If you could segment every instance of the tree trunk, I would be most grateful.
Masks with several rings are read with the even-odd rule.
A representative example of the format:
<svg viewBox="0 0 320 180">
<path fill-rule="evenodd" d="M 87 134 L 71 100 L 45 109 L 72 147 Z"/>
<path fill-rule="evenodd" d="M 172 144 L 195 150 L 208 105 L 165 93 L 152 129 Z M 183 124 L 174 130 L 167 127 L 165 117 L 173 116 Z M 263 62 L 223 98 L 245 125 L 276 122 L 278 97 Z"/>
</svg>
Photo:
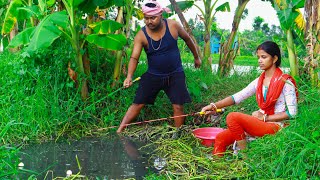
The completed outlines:
<svg viewBox="0 0 320 180">
<path fill-rule="evenodd" d="M 116 85 L 119 81 L 120 77 L 122 62 L 122 50 L 121 52 L 120 50 L 116 52 L 116 59 L 114 69 L 113 76 L 113 80 L 112 87 L 116 86 Z M 116 20 L 117 22 L 122 23 L 123 23 L 123 6 L 122 6 L 118 8 L 118 14 Z M 115 33 L 119 34 L 121 31 L 119 30 Z"/>
<path fill-rule="evenodd" d="M 317 69 L 319 68 L 320 56 L 320 42 L 319 44 L 320 38 L 320 1 L 318 0 L 306 0 L 305 3 L 305 13 L 306 25 L 305 36 L 306 34 L 307 50 L 308 48 L 307 56 L 305 59 L 305 65 L 304 65 L 308 72 L 311 79 L 311 83 L 313 87 L 317 87 L 320 88 L 320 73 Z"/>
<path fill-rule="evenodd" d="M 76 72 L 78 73 L 79 80 L 81 88 L 81 94 L 82 100 L 86 100 L 89 96 L 87 81 L 87 77 L 84 70 L 83 57 L 81 53 L 81 48 L 79 39 L 80 34 L 76 29 L 74 16 L 73 15 L 73 19 L 69 20 L 71 21 L 70 26 L 71 24 L 71 28 L 72 46 L 75 52 L 75 59 L 77 66 Z"/>
<path fill-rule="evenodd" d="M 18 23 L 15 23 L 15 24 L 12 30 L 9 35 L 9 42 L 17 35 L 18 31 Z M 19 49 L 19 47 L 15 47 L 17 48 L 10 48 L 9 50 L 12 52 L 17 52 Z"/>
<path fill-rule="evenodd" d="M 235 12 L 234 18 L 233 21 L 231 33 L 229 38 L 228 41 L 222 44 L 220 54 L 219 65 L 218 72 L 220 76 L 227 76 L 230 72 L 231 68 L 233 67 L 233 63 L 237 53 L 237 49 L 239 46 L 234 49 L 234 42 L 237 32 L 241 19 L 241 17 L 246 6 L 246 4 L 250 1 L 248 0 L 238 0 L 238 6 Z"/>
<path fill-rule="evenodd" d="M 181 22 L 184 28 L 192 39 L 196 46 L 197 51 L 201 59 L 202 59 L 202 54 L 199 46 L 198 43 L 195 38 L 190 27 L 189 26 L 181 10 L 177 4 L 175 0 L 169 0 L 171 3 Z"/>
</svg>

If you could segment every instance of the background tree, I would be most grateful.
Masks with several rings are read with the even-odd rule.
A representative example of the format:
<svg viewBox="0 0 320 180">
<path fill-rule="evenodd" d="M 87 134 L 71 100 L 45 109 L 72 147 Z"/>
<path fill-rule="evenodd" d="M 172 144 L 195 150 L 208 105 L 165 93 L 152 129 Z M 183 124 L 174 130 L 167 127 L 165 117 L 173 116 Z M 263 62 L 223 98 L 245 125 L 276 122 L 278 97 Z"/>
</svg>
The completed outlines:
<svg viewBox="0 0 320 180">
<path fill-rule="evenodd" d="M 113 34 L 116 30 L 122 27 L 122 25 L 113 21 L 109 20 L 102 21 L 93 23 L 89 25 L 93 30 L 94 34 L 84 34 L 83 28 L 86 27 L 86 22 L 81 19 L 87 13 L 84 10 L 90 11 L 96 9 L 99 5 L 112 6 L 112 1 L 110 4 L 106 4 L 108 2 L 101 2 L 105 4 L 97 3 L 100 5 L 95 4 L 95 2 L 91 1 L 84 4 L 82 0 L 62 0 L 63 6 L 66 10 L 51 13 L 43 17 L 43 18 L 36 27 L 27 28 L 21 32 L 10 42 L 9 47 L 27 46 L 24 50 L 29 56 L 41 49 L 50 47 L 55 40 L 62 37 L 68 41 L 73 49 L 74 61 L 76 65 L 76 71 L 78 75 L 79 81 L 81 84 L 81 97 L 85 100 L 88 96 L 87 75 L 85 72 L 85 65 L 83 61 L 83 53 L 85 52 L 84 45 L 86 41 L 100 47 L 111 50 L 118 50 L 122 49 L 127 39 L 121 34 Z M 85 9 L 81 9 L 81 7 L 85 7 Z"/>
<path fill-rule="evenodd" d="M 210 58 L 211 52 L 210 42 L 211 34 L 211 30 L 212 24 L 214 20 L 215 14 L 220 11 L 220 12 L 224 12 L 226 11 L 230 12 L 230 7 L 228 2 L 224 3 L 216 8 L 215 7 L 218 1 L 219 0 L 215 0 L 212 4 L 212 0 L 202 0 L 205 9 L 199 8 L 201 7 L 196 4 L 195 3 L 195 7 L 197 7 L 201 13 L 200 18 L 203 21 L 205 29 L 204 34 L 204 41 L 203 60 L 204 62 L 202 68 L 207 71 L 212 71 L 212 59 Z"/>
<path fill-rule="evenodd" d="M 179 2 L 179 4 L 174 0 L 170 0 L 171 4 L 170 6 L 169 4 L 170 9 L 172 9 L 177 13 L 180 20 L 183 26 L 187 32 L 194 42 L 196 46 L 197 51 L 201 59 L 202 59 L 202 56 L 200 48 L 198 42 L 195 37 L 191 29 L 184 16 L 180 7 L 183 7 L 184 10 L 186 10 L 194 4 L 194 2 L 192 1 L 185 1 Z"/>
<path fill-rule="evenodd" d="M 264 33 L 268 35 L 270 31 L 270 29 L 268 23 L 264 23 L 261 28 L 261 29 Z"/>
<path fill-rule="evenodd" d="M 262 29 L 260 28 L 263 26 L 261 26 L 264 21 L 264 19 L 262 17 L 258 16 L 254 18 L 254 21 L 252 25 L 253 26 L 253 30 L 257 31 Z"/>
<path fill-rule="evenodd" d="M 204 25 L 202 21 L 197 20 L 197 17 L 195 17 L 193 21 L 193 19 L 189 19 L 188 23 L 194 35 L 196 40 L 199 44 L 200 47 L 203 47 L 203 40 L 204 34 L 203 36 L 204 29 Z M 202 52 L 201 50 L 200 53 Z"/>
<path fill-rule="evenodd" d="M 305 3 L 305 17 L 307 21 L 306 24 L 306 28 L 305 32 L 306 36 L 307 48 L 308 49 L 307 56 L 305 59 L 305 66 L 311 78 L 311 83 L 313 87 L 320 87 L 320 80 L 319 82 L 320 76 L 319 64 L 320 60 L 320 1 L 318 0 L 306 0 Z"/>
<path fill-rule="evenodd" d="M 292 76 L 298 76 L 298 63 L 295 46 L 294 42 L 293 31 L 296 31 L 302 41 L 303 41 L 303 38 L 301 38 L 302 33 L 302 29 L 303 31 L 305 25 L 303 17 L 299 9 L 303 7 L 304 5 L 304 0 L 274 0 L 272 4 L 277 12 L 278 17 L 281 25 L 282 30 L 285 32 L 287 41 L 287 46 L 288 56 L 290 64 L 290 72 Z"/>
<path fill-rule="evenodd" d="M 248 0 L 238 0 L 238 5 L 236 10 L 235 13 L 232 25 L 232 29 L 230 35 L 227 42 L 224 42 L 221 47 L 220 55 L 218 72 L 220 76 L 224 76 L 228 75 L 233 65 L 233 62 L 236 56 L 237 51 L 238 50 L 233 48 L 235 39 L 241 19 L 247 3 L 250 1 Z"/>
</svg>

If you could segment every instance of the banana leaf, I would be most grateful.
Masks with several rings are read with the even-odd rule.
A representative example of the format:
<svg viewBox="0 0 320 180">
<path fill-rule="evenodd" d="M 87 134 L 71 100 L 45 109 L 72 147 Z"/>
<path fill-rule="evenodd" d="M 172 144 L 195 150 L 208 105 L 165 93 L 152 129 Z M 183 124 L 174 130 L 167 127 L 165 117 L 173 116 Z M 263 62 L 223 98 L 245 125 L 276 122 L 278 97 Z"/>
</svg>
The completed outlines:
<svg viewBox="0 0 320 180">
<path fill-rule="evenodd" d="M 123 25 L 115 21 L 109 20 L 105 20 L 103 21 L 97 22 L 89 25 L 89 27 L 93 29 L 94 31 L 94 33 L 99 34 L 109 34 L 114 32 L 119 29 L 123 27 Z"/>
<path fill-rule="evenodd" d="M 14 48 L 18 47 L 22 45 L 26 45 L 29 44 L 30 40 L 30 37 L 33 32 L 35 29 L 35 27 L 29 27 L 31 28 L 27 28 L 15 36 L 10 42 L 8 46 L 8 48 Z"/>
<path fill-rule="evenodd" d="M 12 0 L 7 10 L 2 27 L 1 34 L 6 34 L 11 32 L 14 27 L 15 23 L 17 23 L 17 17 L 18 15 L 17 8 L 22 6 L 22 1 L 20 0 Z"/>
<path fill-rule="evenodd" d="M 49 47 L 56 39 L 60 37 L 62 32 L 60 30 L 57 25 L 67 27 L 66 23 L 68 19 L 68 17 L 65 13 L 64 11 L 60 12 L 59 12 L 51 14 L 45 17 L 38 25 L 33 32 L 31 36 L 30 42 L 28 48 L 27 46 L 26 51 L 31 52 L 33 52 L 39 49 Z"/>
<path fill-rule="evenodd" d="M 105 35 L 93 34 L 88 36 L 87 35 L 86 39 L 88 42 L 96 45 L 103 48 L 110 50 L 122 50 L 124 45 L 126 44 L 127 40 L 124 35 L 120 34 L 111 34 Z"/>
</svg>

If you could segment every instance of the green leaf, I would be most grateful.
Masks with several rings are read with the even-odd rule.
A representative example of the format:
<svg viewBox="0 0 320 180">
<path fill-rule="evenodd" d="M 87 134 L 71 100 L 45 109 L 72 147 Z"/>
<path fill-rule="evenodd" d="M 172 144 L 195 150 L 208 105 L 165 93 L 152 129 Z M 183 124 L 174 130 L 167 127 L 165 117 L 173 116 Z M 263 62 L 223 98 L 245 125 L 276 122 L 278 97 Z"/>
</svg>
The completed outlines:
<svg viewBox="0 0 320 180">
<path fill-rule="evenodd" d="M 48 7 L 52 7 L 54 4 L 55 6 L 56 0 L 47 0 L 46 4 L 47 4 Z"/>
<path fill-rule="evenodd" d="M 96 9 L 97 9 L 98 6 L 100 10 L 101 9 L 102 9 L 108 4 L 108 0 L 92 0 L 88 1 L 84 1 L 79 7 L 79 9 L 80 9 L 84 12 L 90 14 L 94 14 Z"/>
<path fill-rule="evenodd" d="M 223 12 L 230 12 L 230 7 L 229 2 L 226 2 L 216 8 L 217 13 L 218 11 Z"/>
<path fill-rule="evenodd" d="M 4 8 L 0 8 L 0 18 L 2 16 L 5 11 L 5 9 Z"/>
<path fill-rule="evenodd" d="M 73 7 L 75 8 L 79 6 L 83 1 L 84 3 L 84 0 L 73 0 Z"/>
<path fill-rule="evenodd" d="M 105 20 L 103 21 L 97 22 L 89 25 L 89 27 L 93 29 L 96 34 L 107 34 L 112 33 L 119 29 L 123 27 L 123 25 L 122 24 L 115 21 L 109 20 Z"/>
<path fill-rule="evenodd" d="M 44 13 L 46 9 L 46 0 L 38 0 L 38 5 L 42 13 Z"/>
<path fill-rule="evenodd" d="M 194 2 L 195 1 L 180 1 L 178 2 L 177 3 L 177 4 L 181 11 L 183 12 L 187 10 L 193 6 Z M 166 7 L 169 8 L 173 13 L 174 11 L 174 9 L 172 5 L 171 4 Z"/>
<path fill-rule="evenodd" d="M 22 6 L 22 1 L 20 0 L 12 0 L 8 8 L 5 16 L 4 21 L 1 32 L 1 34 L 6 34 L 11 32 L 14 27 L 14 26 L 17 21 L 17 14 L 18 16 L 17 8 Z"/>
<path fill-rule="evenodd" d="M 27 28 L 15 36 L 10 42 L 8 46 L 9 48 L 13 48 L 23 45 L 27 45 L 30 41 L 30 36 L 35 29 L 35 27 L 29 27 L 31 28 Z"/>
<path fill-rule="evenodd" d="M 69 24 L 69 18 L 66 11 L 62 11 L 54 13 L 54 16 L 52 13 L 51 15 L 48 20 L 49 20 L 56 25 L 62 27 L 63 29 L 67 29 L 67 28 Z"/>
<path fill-rule="evenodd" d="M 144 15 L 141 9 L 135 8 L 134 8 L 133 12 L 133 16 L 135 16 L 138 20 L 142 20 L 144 17 Z"/>
<path fill-rule="evenodd" d="M 294 11 L 291 10 L 293 9 L 283 9 L 285 10 L 281 10 L 277 11 L 277 14 L 282 28 L 287 29 L 285 30 L 290 29 L 293 24 L 295 19 L 296 19 L 299 14 L 298 12 Z"/>
<path fill-rule="evenodd" d="M 32 16 L 38 17 L 42 15 L 41 14 L 40 10 L 38 6 L 32 5 L 34 6 L 22 7 L 16 9 L 19 11 L 19 18 L 17 18 L 21 20 L 29 18 Z"/>
<path fill-rule="evenodd" d="M 206 83 L 202 82 L 200 84 L 201 88 L 202 87 L 207 90 L 208 90 L 208 87 Z"/>
<path fill-rule="evenodd" d="M 26 51 L 31 52 L 33 52 L 37 50 L 42 48 L 46 48 L 50 46 L 56 39 L 60 37 L 61 33 L 57 26 L 56 27 L 52 21 L 54 19 L 61 14 L 59 11 L 58 13 L 54 13 L 45 17 L 38 25 L 34 31 L 34 32 L 32 35 L 29 46 L 26 49 Z"/>
<path fill-rule="evenodd" d="M 124 35 L 120 34 L 111 34 L 105 35 L 93 34 L 88 36 L 87 36 L 86 40 L 90 43 L 94 44 L 100 47 L 110 50 L 121 50 L 126 43 L 127 40 L 126 39 Z"/>
<path fill-rule="evenodd" d="M 0 0 L 0 7 L 6 6 L 6 5 L 10 3 L 6 0 Z"/>
<path fill-rule="evenodd" d="M 303 8 L 305 3 L 305 0 L 292 0 L 292 2 L 291 2 L 294 10 L 295 9 Z"/>
<path fill-rule="evenodd" d="M 126 4 L 125 0 L 112 0 L 114 1 L 114 5 L 120 7 L 121 6 L 125 6 Z"/>
</svg>

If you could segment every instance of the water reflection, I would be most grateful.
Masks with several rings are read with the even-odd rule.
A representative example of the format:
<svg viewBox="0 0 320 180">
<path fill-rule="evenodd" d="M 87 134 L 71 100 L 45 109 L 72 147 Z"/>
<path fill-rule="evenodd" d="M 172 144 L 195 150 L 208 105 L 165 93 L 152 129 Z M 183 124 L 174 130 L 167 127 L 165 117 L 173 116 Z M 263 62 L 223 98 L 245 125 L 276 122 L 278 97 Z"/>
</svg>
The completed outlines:
<svg viewBox="0 0 320 180">
<path fill-rule="evenodd" d="M 24 164 L 24 168 L 38 173 L 37 178 L 40 179 L 51 179 L 55 177 L 66 177 L 66 171 L 71 170 L 73 174 L 77 174 L 80 171 L 80 174 L 85 176 L 90 179 L 96 179 L 97 177 L 100 179 L 122 179 L 129 178 L 142 179 L 146 173 L 148 168 L 147 158 L 148 158 L 146 154 L 142 154 L 137 149 L 143 145 L 143 143 L 133 141 L 127 138 L 116 135 L 112 137 L 98 138 L 86 138 L 76 141 L 59 143 L 51 142 L 40 144 L 31 145 L 21 150 L 21 160 Z M 29 177 L 31 173 L 22 175 L 22 179 Z M 77 157 L 81 167 L 81 171 L 79 169 L 76 157 Z"/>
</svg>

